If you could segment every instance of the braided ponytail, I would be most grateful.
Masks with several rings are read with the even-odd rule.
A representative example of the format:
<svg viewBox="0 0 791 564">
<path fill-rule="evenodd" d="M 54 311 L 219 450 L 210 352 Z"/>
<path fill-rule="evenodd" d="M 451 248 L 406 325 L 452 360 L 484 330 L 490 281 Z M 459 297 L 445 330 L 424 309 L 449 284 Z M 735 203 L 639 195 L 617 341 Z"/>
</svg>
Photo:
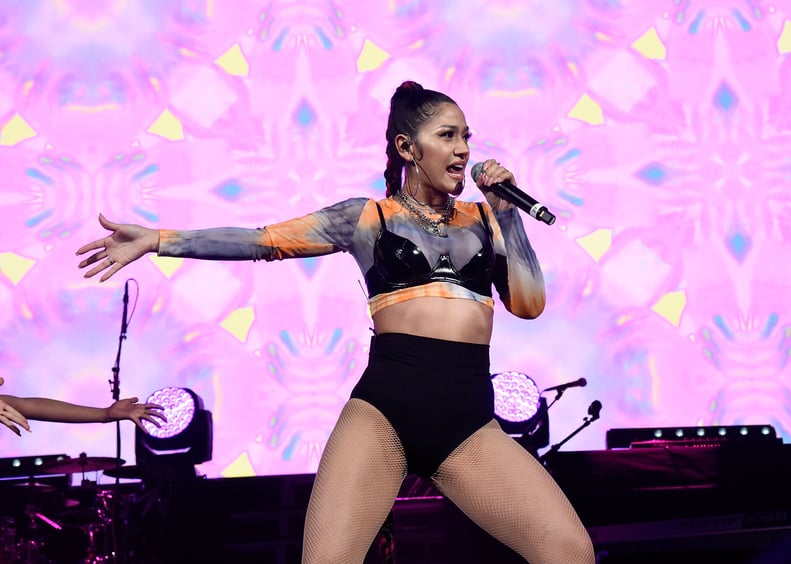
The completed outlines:
<svg viewBox="0 0 791 564">
<path fill-rule="evenodd" d="M 395 143 L 395 137 L 401 133 L 413 140 L 413 146 L 418 150 L 417 139 L 418 131 L 422 125 L 432 117 L 440 104 L 447 103 L 455 104 L 454 100 L 442 93 L 426 89 L 414 81 L 405 81 L 396 90 L 391 99 L 390 111 L 386 133 L 387 144 L 386 148 L 387 162 L 384 174 L 387 198 L 393 195 L 402 187 L 402 172 L 406 162 L 399 153 Z"/>
</svg>

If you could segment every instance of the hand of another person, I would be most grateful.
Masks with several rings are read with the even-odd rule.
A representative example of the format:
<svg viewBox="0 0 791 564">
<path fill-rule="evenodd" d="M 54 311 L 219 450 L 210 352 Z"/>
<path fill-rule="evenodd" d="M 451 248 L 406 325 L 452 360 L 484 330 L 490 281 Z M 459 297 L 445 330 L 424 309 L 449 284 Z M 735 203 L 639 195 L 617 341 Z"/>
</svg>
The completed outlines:
<svg viewBox="0 0 791 564">
<path fill-rule="evenodd" d="M 479 176 L 476 183 L 478 187 L 483 193 L 492 209 L 497 210 L 504 210 L 513 205 L 493 193 L 489 187 L 496 183 L 509 182 L 515 186 L 517 185 L 513 174 L 494 159 L 489 159 L 483 162 L 483 170 Z"/>
<path fill-rule="evenodd" d="M 118 400 L 107 409 L 107 421 L 123 420 L 127 419 L 133 421 L 141 430 L 146 431 L 142 424 L 142 420 L 147 421 L 160 428 L 160 421 L 164 422 L 168 420 L 162 413 L 163 407 L 156 404 L 139 404 L 137 397 Z"/>
<path fill-rule="evenodd" d="M 4 425 L 20 437 L 21 435 L 20 427 L 24 428 L 26 431 L 31 432 L 27 419 L 18 411 L 12 407 L 0 397 L 0 423 Z M 0 379 L 0 385 L 2 385 L 2 379 Z"/>
<path fill-rule="evenodd" d="M 78 248 L 76 255 L 81 255 L 93 250 L 98 250 L 78 264 L 79 268 L 84 268 L 92 265 L 96 265 L 85 273 L 85 278 L 90 278 L 101 272 L 107 270 L 100 278 L 100 282 L 104 282 L 111 277 L 123 267 L 149 252 L 157 252 L 159 241 L 159 235 L 158 230 L 149 228 L 134 224 L 120 224 L 109 221 L 100 213 L 99 221 L 103 228 L 113 232 L 109 235 Z"/>
</svg>

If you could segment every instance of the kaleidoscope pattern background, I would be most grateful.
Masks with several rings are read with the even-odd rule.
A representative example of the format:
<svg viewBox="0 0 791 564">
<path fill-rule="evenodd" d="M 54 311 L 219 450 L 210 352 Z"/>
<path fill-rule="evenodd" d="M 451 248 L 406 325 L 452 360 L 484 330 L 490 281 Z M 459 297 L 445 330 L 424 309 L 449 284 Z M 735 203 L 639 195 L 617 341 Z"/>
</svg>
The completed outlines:
<svg viewBox="0 0 791 564">
<path fill-rule="evenodd" d="M 124 283 L 129 278 L 131 320 L 120 361 L 121 397 L 146 396 L 164 386 L 190 387 L 215 415 L 214 458 L 200 468 L 208 477 L 312 473 L 335 419 L 365 365 L 371 325 L 356 263 L 346 255 L 268 264 L 143 259 L 104 284 L 82 278 L 74 251 L 103 233 L 96 216 L 157 227 L 263 226 L 354 196 L 383 196 L 384 132 L 390 95 L 401 81 L 412 79 L 456 98 L 473 130 L 472 163 L 494 157 L 513 170 L 520 185 L 559 216 L 552 227 L 524 218 L 547 278 L 548 308 L 537 321 L 519 320 L 497 306 L 491 370 L 525 372 L 542 388 L 585 377 L 589 385 L 569 390 L 550 411 L 551 443 L 558 442 L 580 425 L 592 400 L 602 401 L 601 418 L 565 445 L 564 450 L 602 449 L 607 428 L 771 423 L 786 441 L 791 437 L 791 101 L 791 2 L 751 0 L 270 0 L 1 0 L 0 15 L 0 369 L 6 394 L 52 397 L 90 405 L 109 405 L 111 370 L 118 350 Z M 34 423 L 32 435 L 0 432 L 1 456 L 63 453 L 113 456 L 114 426 Z M 123 457 L 133 462 L 133 424 L 123 424 Z M 470 182 L 463 199 L 480 199 Z"/>
</svg>

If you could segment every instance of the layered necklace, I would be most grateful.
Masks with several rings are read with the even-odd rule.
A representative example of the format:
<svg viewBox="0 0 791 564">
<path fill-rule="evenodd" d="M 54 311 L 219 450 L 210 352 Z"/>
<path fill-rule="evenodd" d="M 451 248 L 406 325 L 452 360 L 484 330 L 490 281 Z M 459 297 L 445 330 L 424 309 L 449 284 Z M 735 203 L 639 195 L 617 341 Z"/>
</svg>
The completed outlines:
<svg viewBox="0 0 791 564">
<path fill-rule="evenodd" d="M 435 236 L 447 236 L 443 232 L 441 228 L 443 224 L 447 226 L 454 212 L 455 198 L 448 196 L 442 214 L 438 219 L 434 219 L 426 215 L 416 204 L 427 206 L 427 204 L 423 204 L 404 194 L 402 190 L 397 190 L 396 195 L 399 200 L 409 211 L 421 227 L 427 232 Z"/>
</svg>

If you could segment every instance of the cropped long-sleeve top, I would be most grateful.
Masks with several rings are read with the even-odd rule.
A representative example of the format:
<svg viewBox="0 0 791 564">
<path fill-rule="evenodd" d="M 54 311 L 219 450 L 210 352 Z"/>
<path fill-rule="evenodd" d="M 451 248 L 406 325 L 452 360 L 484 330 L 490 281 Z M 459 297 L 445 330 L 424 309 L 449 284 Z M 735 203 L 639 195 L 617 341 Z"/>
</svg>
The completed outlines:
<svg viewBox="0 0 791 564">
<path fill-rule="evenodd" d="M 372 315 L 386 307 L 412 299 L 429 296 L 473 300 L 493 307 L 492 289 L 494 285 L 506 309 L 519 317 L 532 318 L 540 314 L 545 304 L 544 281 L 538 261 L 526 235 L 517 209 L 513 207 L 494 213 L 488 204 L 458 201 L 445 238 L 424 231 L 406 209 L 394 197 L 378 201 L 366 198 L 351 198 L 298 218 L 256 229 L 225 227 L 196 230 L 159 230 L 159 255 L 218 260 L 275 260 L 326 255 L 337 252 L 350 252 L 366 279 L 370 311 Z"/>
</svg>

